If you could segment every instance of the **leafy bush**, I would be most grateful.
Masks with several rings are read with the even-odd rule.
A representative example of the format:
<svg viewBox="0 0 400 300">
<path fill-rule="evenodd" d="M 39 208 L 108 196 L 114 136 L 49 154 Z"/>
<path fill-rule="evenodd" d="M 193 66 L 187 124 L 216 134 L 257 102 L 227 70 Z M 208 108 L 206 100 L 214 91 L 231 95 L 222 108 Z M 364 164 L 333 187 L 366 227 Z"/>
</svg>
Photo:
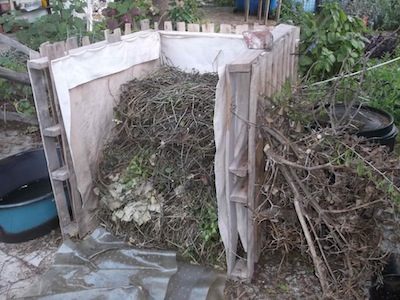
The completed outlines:
<svg viewBox="0 0 400 300">
<path fill-rule="evenodd" d="M 33 103 L 32 91 L 30 86 L 25 85 L 17 83 L 4 79 L 0 78 L 0 83 L 1 99 L 3 103 L 10 104 L 14 106 L 17 111 L 29 115 L 34 115 L 35 111 Z M 27 56 L 22 53 L 14 51 L 1 52 L 0 62 L 0 66 L 8 69 L 14 71 L 22 73 L 27 71 L 26 66 Z"/>
<path fill-rule="evenodd" d="M 129 23 L 133 24 L 133 22 L 142 20 L 155 15 L 159 14 L 159 9 L 154 6 L 151 0 L 122 0 L 124 1 L 108 3 L 108 7 L 101 12 L 106 17 L 105 24 L 105 28 L 112 30 L 119 28 L 124 29 L 124 24 Z"/>
<path fill-rule="evenodd" d="M 306 75 L 314 79 L 319 80 L 332 77 L 342 72 L 348 72 L 357 68 L 357 64 L 363 53 L 364 43 L 368 41 L 363 35 L 365 28 L 361 19 L 352 17 L 345 14 L 339 7 L 338 3 L 328 2 L 323 5 L 320 12 L 317 16 L 303 11 L 298 8 L 289 16 L 295 24 L 301 27 L 301 44 L 299 50 L 299 62 L 301 75 Z"/>
<path fill-rule="evenodd" d="M 79 13 L 84 13 L 85 2 L 78 0 L 72 0 L 68 7 L 63 0 L 54 0 L 49 3 L 52 5 L 52 14 L 42 16 L 34 22 L 29 25 L 26 29 L 17 32 L 17 37 L 21 43 L 22 43 L 33 49 L 38 49 L 41 44 L 47 41 L 51 42 L 64 41 L 70 37 L 77 37 L 78 39 L 84 36 L 86 32 L 86 23 L 80 18 L 74 16 L 74 12 Z"/>
<path fill-rule="evenodd" d="M 400 60 L 369 71 L 365 74 L 365 78 L 363 84 L 363 89 L 366 93 L 371 105 L 384 110 L 392 114 L 397 125 L 400 126 L 400 78 L 398 74 L 400 70 Z M 377 64 L 380 62 L 389 60 L 389 58 L 386 58 L 375 62 Z M 400 57 L 400 48 L 398 48 L 396 57 Z"/>
<path fill-rule="evenodd" d="M 203 13 L 198 10 L 199 5 L 198 0 L 173 0 L 169 2 L 171 8 L 168 12 L 169 17 L 173 23 L 180 22 L 193 23 L 198 22 L 204 17 Z"/>
<path fill-rule="evenodd" d="M 17 17 L 21 15 L 18 11 L 13 11 L 2 14 L 0 17 L 0 25 L 2 25 L 3 29 L 4 32 L 7 33 L 12 32 L 17 26 L 18 30 L 20 28 L 25 28 L 29 26 L 29 24 L 26 20 L 22 19 L 18 19 Z"/>
<path fill-rule="evenodd" d="M 385 30 L 394 30 L 400 26 L 400 1 L 396 0 L 360 0 L 352 1 L 348 0 L 344 3 L 343 8 L 346 13 L 357 16 L 362 18 L 368 16 L 370 22 L 374 28 L 379 28 Z"/>
</svg>

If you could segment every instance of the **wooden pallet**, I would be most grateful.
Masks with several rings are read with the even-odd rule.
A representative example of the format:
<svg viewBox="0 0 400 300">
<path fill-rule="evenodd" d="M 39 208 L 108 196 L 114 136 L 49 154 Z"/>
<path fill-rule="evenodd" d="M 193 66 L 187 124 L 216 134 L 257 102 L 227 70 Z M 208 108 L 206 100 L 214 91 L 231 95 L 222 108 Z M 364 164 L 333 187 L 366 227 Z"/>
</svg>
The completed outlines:
<svg viewBox="0 0 400 300">
<path fill-rule="evenodd" d="M 51 66 L 50 61 L 63 56 L 72 48 L 77 47 L 76 39 L 72 38 L 66 42 L 58 42 L 54 44 L 44 43 L 40 47 L 41 63 L 36 63 L 32 61 L 28 62 L 28 69 L 32 87 L 37 115 L 44 149 L 51 183 L 58 213 L 61 231 L 64 238 L 78 235 L 82 237 L 88 233 L 97 225 L 97 221 L 90 215 L 86 212 L 78 189 L 69 146 L 60 109 L 51 74 Z"/>
<path fill-rule="evenodd" d="M 237 278 L 251 280 L 254 272 L 254 265 L 258 261 L 266 235 L 265 225 L 257 220 L 256 213 L 264 201 L 261 193 L 261 189 L 264 171 L 264 158 L 263 151 L 264 143 L 258 130 L 260 123 L 257 112 L 265 96 L 270 97 L 273 93 L 279 92 L 287 80 L 296 81 L 297 65 L 296 49 L 299 36 L 299 29 L 295 27 L 290 28 L 285 25 L 279 25 L 274 32 L 274 45 L 272 51 L 254 50 L 245 52 L 226 67 L 226 88 L 229 92 L 228 98 L 230 111 L 226 127 L 226 155 L 225 159 L 227 168 L 225 172 L 226 183 L 227 204 L 230 210 L 228 224 L 231 238 L 229 242 L 227 257 L 228 274 L 233 278 Z M 236 253 L 239 239 L 246 253 L 246 257 L 238 258 Z"/>
</svg>

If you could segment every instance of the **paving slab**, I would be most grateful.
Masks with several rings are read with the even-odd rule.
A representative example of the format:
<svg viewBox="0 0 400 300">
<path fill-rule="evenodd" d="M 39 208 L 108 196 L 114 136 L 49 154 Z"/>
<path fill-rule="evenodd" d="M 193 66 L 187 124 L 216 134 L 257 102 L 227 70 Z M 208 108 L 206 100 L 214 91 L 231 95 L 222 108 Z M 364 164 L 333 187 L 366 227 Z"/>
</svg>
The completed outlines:
<svg viewBox="0 0 400 300">
<path fill-rule="evenodd" d="M 62 242 L 60 230 L 58 229 L 43 237 L 33 240 L 21 243 L 12 244 L 0 243 L 0 300 L 18 299 L 24 296 L 26 292 L 48 268 L 53 263 L 55 254 Z"/>
</svg>

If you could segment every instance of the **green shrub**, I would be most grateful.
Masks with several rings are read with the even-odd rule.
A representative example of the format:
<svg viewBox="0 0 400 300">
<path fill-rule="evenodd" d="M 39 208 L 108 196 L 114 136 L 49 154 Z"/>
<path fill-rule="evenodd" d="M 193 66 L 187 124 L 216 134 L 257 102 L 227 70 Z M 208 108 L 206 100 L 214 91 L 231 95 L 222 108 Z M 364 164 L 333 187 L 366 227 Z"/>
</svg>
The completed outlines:
<svg viewBox="0 0 400 300">
<path fill-rule="evenodd" d="M 392 30 L 397 29 L 400 25 L 400 0 L 363 0 L 351 1 L 347 0 L 343 6 L 346 13 L 357 16 L 361 18 L 368 16 L 370 22 L 374 28 L 378 28 L 384 30 Z"/>
<path fill-rule="evenodd" d="M 17 37 L 21 43 L 22 43 L 33 49 L 38 49 L 41 44 L 47 41 L 52 42 L 64 41 L 70 37 L 76 37 L 79 41 L 86 33 L 86 22 L 79 18 L 73 15 L 74 11 L 78 13 L 84 13 L 85 2 L 78 0 L 72 0 L 69 7 L 66 6 L 64 1 L 60 0 L 54 0 L 50 2 L 52 6 L 52 14 L 44 15 L 29 25 L 25 30 L 21 30 L 17 32 Z"/>
<path fill-rule="evenodd" d="M 14 27 L 21 28 L 26 28 L 30 25 L 29 24 L 26 20 L 22 19 L 20 19 L 16 18 L 22 14 L 17 11 L 13 11 L 2 14 L 0 17 L 0 25 L 2 25 L 3 29 L 4 32 L 7 33 L 11 32 L 16 28 Z"/>
<path fill-rule="evenodd" d="M 119 2 L 114 2 L 108 3 L 107 8 L 102 11 L 103 14 L 106 18 L 104 25 L 105 28 L 112 30 L 119 28 L 124 29 L 125 23 L 133 23 L 153 16 L 159 14 L 159 9 L 154 6 L 151 0 L 123 0 Z M 96 27 L 99 28 L 99 25 Z"/>
<path fill-rule="evenodd" d="M 398 75 L 400 70 L 400 60 L 394 62 L 369 71 L 365 75 L 364 81 L 362 84 L 363 90 L 366 94 L 366 98 L 370 100 L 371 105 L 384 110 L 392 114 L 397 125 L 400 126 L 400 76 Z M 380 60 L 376 60 L 375 64 L 389 60 L 389 57 Z M 400 49 L 399 47 L 396 57 L 400 57 Z"/>
<path fill-rule="evenodd" d="M 357 69 L 359 61 L 363 54 L 364 43 L 368 41 L 363 35 L 365 28 L 361 19 L 352 17 L 345 14 L 339 7 L 338 3 L 328 2 L 323 5 L 321 10 L 318 15 L 314 16 L 313 14 L 298 10 L 291 15 L 295 24 L 301 27 L 301 43 L 299 49 L 300 74 L 314 80 L 320 80 L 332 77 L 338 74 L 352 71 Z"/>
<path fill-rule="evenodd" d="M 30 114 L 30 115 L 34 114 L 33 103 L 32 91 L 30 86 L 25 85 L 17 83 L 4 79 L 0 78 L 0 83 L 1 99 L 3 103 L 8 103 L 15 106 L 16 110 L 23 113 Z M 27 72 L 26 66 L 26 62 L 27 58 L 19 53 L 11 51 L 1 53 L 0 62 L 0 66 L 16 72 Z"/>
<path fill-rule="evenodd" d="M 236 0 L 205 0 L 201 2 L 204 3 L 208 3 L 218 7 L 234 7 L 236 3 Z"/>
<path fill-rule="evenodd" d="M 198 0 L 173 0 L 169 2 L 171 9 L 167 11 L 169 17 L 173 23 L 179 22 L 194 23 L 198 22 L 204 17 L 203 13 L 198 10 L 199 5 Z"/>
</svg>

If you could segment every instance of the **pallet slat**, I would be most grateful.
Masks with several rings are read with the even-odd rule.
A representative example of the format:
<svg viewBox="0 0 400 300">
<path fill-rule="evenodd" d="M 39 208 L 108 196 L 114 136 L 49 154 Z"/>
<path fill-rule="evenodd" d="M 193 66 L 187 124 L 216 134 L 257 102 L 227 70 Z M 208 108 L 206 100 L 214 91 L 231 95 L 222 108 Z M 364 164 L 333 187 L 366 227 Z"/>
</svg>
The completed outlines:
<svg viewBox="0 0 400 300">
<path fill-rule="evenodd" d="M 286 25 L 280 25 L 273 31 L 274 37 L 274 45 L 273 50 L 269 52 L 262 50 L 252 50 L 246 51 L 227 66 L 227 71 L 231 76 L 229 93 L 237 96 L 230 96 L 233 102 L 229 106 L 230 123 L 235 129 L 230 132 L 235 140 L 235 156 L 228 152 L 230 144 L 226 147 L 226 158 L 229 163 L 228 169 L 232 176 L 228 177 L 231 181 L 226 183 L 226 189 L 230 194 L 230 201 L 235 203 L 233 214 L 236 216 L 236 223 L 246 257 L 242 259 L 235 259 L 235 263 L 230 262 L 231 257 L 227 254 L 227 259 L 229 263 L 230 277 L 251 280 L 254 272 L 254 266 L 260 257 L 261 249 L 267 233 L 255 218 L 255 213 L 265 201 L 261 192 L 262 180 L 264 171 L 262 147 L 264 143 L 258 133 L 258 126 L 259 120 L 257 114 L 259 103 L 264 100 L 263 94 L 269 96 L 280 90 L 285 81 L 293 78 L 294 62 L 292 55 L 293 43 L 292 39 L 296 39 L 296 35 L 293 31 L 295 27 Z M 239 96 L 248 106 L 248 117 L 243 116 L 244 107 L 234 98 Z M 251 77 L 247 82 L 242 76 L 249 73 Z M 241 146 L 244 137 L 247 143 L 245 147 Z M 237 236 L 234 241 L 230 241 L 229 247 L 233 247 L 232 243 L 236 242 Z M 242 120 L 246 121 L 246 128 L 242 127 Z M 243 135 L 243 129 L 247 130 L 247 135 Z M 247 96 L 242 92 L 247 89 Z M 266 28 L 263 26 L 256 26 L 256 28 Z M 242 236 L 247 238 L 243 241 Z M 237 32 L 241 31 L 240 26 Z"/>
<path fill-rule="evenodd" d="M 229 171 L 235 175 L 239 177 L 243 177 L 247 176 L 248 170 L 248 154 L 247 147 L 243 148 L 237 156 L 235 156 L 229 166 Z"/>
<path fill-rule="evenodd" d="M 147 19 L 142 20 L 140 22 L 140 26 L 141 30 L 146 30 L 150 29 L 150 21 Z"/>
<path fill-rule="evenodd" d="M 68 51 L 72 49 L 78 48 L 78 42 L 76 37 L 71 37 L 66 40 L 66 50 Z"/>
<path fill-rule="evenodd" d="M 233 185 L 233 187 L 232 191 L 230 195 L 230 201 L 243 204 L 247 204 L 248 194 L 248 179 L 247 177 L 245 178 L 237 178 L 237 182 Z"/>
<path fill-rule="evenodd" d="M 116 28 L 112 34 L 107 30 L 104 31 L 106 42 L 112 44 L 110 43 L 115 43 L 121 41 L 121 32 L 120 28 Z"/>
<path fill-rule="evenodd" d="M 90 44 L 90 40 L 88 36 L 84 36 L 83 38 L 82 36 L 82 46 L 86 46 Z"/>
<path fill-rule="evenodd" d="M 132 30 L 132 24 L 130 23 L 125 23 L 124 34 L 126 35 L 131 34 Z"/>
<path fill-rule="evenodd" d="M 172 22 L 170 21 L 165 21 L 164 24 L 164 30 L 167 31 L 173 31 L 173 29 Z"/>
<path fill-rule="evenodd" d="M 53 179 L 59 181 L 67 181 L 65 180 L 69 179 L 69 173 L 67 167 L 68 166 L 64 166 L 56 170 L 51 173 Z"/>
<path fill-rule="evenodd" d="M 213 33 L 215 32 L 215 27 L 214 23 L 208 23 L 206 24 L 202 24 L 202 32 Z"/>
<path fill-rule="evenodd" d="M 237 24 L 235 33 L 240 35 L 244 32 L 249 30 L 249 28 L 248 24 L 243 24 L 245 25 L 238 25 Z"/>
<path fill-rule="evenodd" d="M 43 70 L 28 68 L 28 70 L 31 80 L 36 110 L 42 135 L 43 145 L 45 152 L 46 159 L 48 163 L 48 168 L 50 172 L 57 170 L 60 166 L 57 152 L 52 150 L 57 148 L 57 144 L 53 138 L 48 138 L 43 135 L 43 128 L 51 127 L 51 120 L 48 102 L 46 85 L 43 79 Z M 61 229 L 71 223 L 71 218 L 68 212 L 67 199 L 64 190 L 63 182 L 55 181 L 50 175 L 51 186 L 52 184 L 53 193 L 58 196 L 57 206 L 56 206 Z"/>
<path fill-rule="evenodd" d="M 177 31 L 181 31 L 182 32 L 186 31 L 186 23 L 184 22 L 177 22 Z"/>
<path fill-rule="evenodd" d="M 188 32 L 200 32 L 200 26 L 199 24 L 195 24 L 189 23 L 188 26 Z"/>
<path fill-rule="evenodd" d="M 51 126 L 43 129 L 43 135 L 49 137 L 57 137 L 61 135 L 61 128 L 60 124 L 56 124 L 56 125 Z"/>
<path fill-rule="evenodd" d="M 221 24 L 220 27 L 220 33 L 228 33 L 228 34 L 232 33 L 232 29 L 230 24 Z"/>
</svg>

